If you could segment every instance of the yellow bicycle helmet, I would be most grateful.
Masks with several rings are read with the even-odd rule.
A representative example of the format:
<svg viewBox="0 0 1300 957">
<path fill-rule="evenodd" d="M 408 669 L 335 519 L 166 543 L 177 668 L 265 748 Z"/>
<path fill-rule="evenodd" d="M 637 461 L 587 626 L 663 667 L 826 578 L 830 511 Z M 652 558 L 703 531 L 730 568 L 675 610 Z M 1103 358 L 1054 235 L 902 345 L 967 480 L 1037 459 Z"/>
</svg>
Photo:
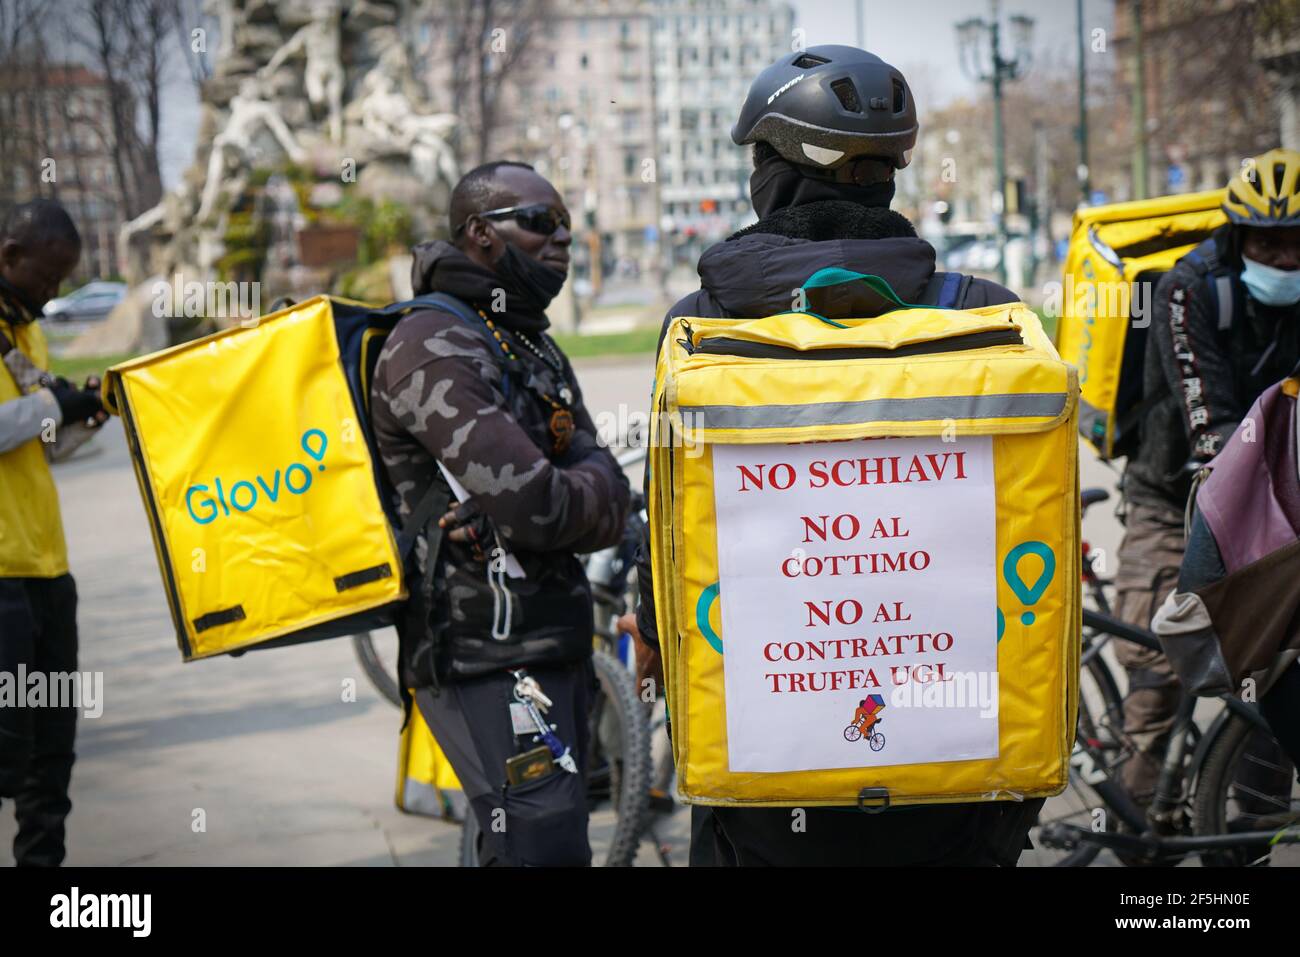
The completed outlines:
<svg viewBox="0 0 1300 957">
<path fill-rule="evenodd" d="M 1300 152 L 1281 148 L 1268 151 L 1246 162 L 1241 171 L 1233 176 L 1227 187 L 1227 193 L 1222 209 L 1234 224 L 1262 227 L 1300 226 Z"/>
</svg>

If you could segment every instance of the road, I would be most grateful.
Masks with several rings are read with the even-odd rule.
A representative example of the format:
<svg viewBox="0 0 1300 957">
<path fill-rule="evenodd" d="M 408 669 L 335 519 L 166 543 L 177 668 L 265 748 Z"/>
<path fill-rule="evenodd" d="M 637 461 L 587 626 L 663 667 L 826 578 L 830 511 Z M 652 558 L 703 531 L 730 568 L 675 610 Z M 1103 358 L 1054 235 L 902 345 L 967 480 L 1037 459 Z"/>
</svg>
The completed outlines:
<svg viewBox="0 0 1300 957">
<path fill-rule="evenodd" d="M 356 664 L 349 641 L 337 640 L 182 665 L 169 617 L 147 525 L 119 421 L 113 419 L 87 451 L 56 469 L 72 566 L 80 592 L 81 669 L 105 674 L 103 716 L 80 722 L 69 826 L 69 865 L 430 865 L 455 863 L 460 830 L 455 825 L 404 814 L 393 806 L 400 714 L 370 689 Z M 605 414 L 618 423 L 646 410 L 652 371 L 650 359 L 579 362 L 579 375 L 593 415 Z M 1105 505 L 1089 518 L 1087 533 L 1092 543 L 1112 557 L 1121 531 Z M 684 862 L 688 815 L 682 810 L 662 835 Z M 1112 472 L 1085 454 L 1083 484 L 1114 487 Z M 8 848 L 15 828 L 9 807 L 0 812 L 0 844 Z M 347 681 L 356 682 L 356 701 L 343 700 Z"/>
</svg>

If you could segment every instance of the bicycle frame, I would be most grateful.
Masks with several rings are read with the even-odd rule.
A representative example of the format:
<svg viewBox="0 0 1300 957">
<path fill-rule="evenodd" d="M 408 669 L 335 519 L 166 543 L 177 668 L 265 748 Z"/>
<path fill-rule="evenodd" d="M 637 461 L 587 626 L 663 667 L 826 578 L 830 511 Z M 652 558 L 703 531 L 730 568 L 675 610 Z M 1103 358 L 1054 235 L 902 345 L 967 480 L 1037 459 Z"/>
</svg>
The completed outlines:
<svg viewBox="0 0 1300 957">
<path fill-rule="evenodd" d="M 1111 810 L 1136 833 L 1097 832 L 1056 821 L 1044 827 L 1041 837 L 1050 845 L 1070 849 L 1087 842 L 1158 862 L 1168 859 L 1177 860 L 1195 852 L 1219 849 L 1261 847 L 1279 843 L 1300 843 L 1300 827 L 1279 831 L 1248 831 L 1222 835 L 1178 836 L 1160 832 L 1175 825 L 1176 814 L 1186 805 L 1187 785 L 1199 780 L 1213 734 L 1234 713 L 1244 717 L 1261 730 L 1272 733 L 1259 709 L 1229 694 L 1219 696 L 1226 706 L 1211 725 L 1211 731 L 1202 735 L 1191 758 L 1187 759 L 1188 733 L 1194 726 L 1193 716 L 1197 698 L 1184 694 L 1180 701 L 1150 809 L 1144 812 L 1123 787 L 1109 778 L 1091 785 Z M 1096 611 L 1083 610 L 1083 624 L 1102 633 L 1129 640 L 1146 648 L 1161 650 L 1156 635 Z"/>
</svg>

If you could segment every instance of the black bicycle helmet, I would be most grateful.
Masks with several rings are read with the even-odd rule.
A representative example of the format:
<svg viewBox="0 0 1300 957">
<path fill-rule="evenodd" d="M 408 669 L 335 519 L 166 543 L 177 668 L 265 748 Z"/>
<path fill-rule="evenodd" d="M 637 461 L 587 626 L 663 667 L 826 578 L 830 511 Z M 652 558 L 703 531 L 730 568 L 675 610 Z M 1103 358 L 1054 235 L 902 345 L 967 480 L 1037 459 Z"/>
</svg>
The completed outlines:
<svg viewBox="0 0 1300 957">
<path fill-rule="evenodd" d="M 918 134 L 916 111 L 909 86 L 900 72 L 871 53 L 849 46 L 821 45 L 782 57 L 755 78 L 731 135 L 737 145 L 767 142 L 788 162 L 832 170 L 858 157 L 882 157 L 900 169 L 907 165 Z"/>
</svg>

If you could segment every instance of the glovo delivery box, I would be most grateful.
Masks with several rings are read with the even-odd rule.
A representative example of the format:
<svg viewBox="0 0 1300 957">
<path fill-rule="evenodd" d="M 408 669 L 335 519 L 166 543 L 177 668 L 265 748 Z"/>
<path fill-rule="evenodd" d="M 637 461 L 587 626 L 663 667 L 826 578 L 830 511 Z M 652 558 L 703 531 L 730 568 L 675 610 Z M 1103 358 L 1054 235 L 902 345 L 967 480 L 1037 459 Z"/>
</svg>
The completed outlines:
<svg viewBox="0 0 1300 957">
<path fill-rule="evenodd" d="M 380 489 L 379 463 L 372 446 L 366 405 L 370 379 L 383 339 L 410 303 L 380 309 L 321 295 L 249 323 L 114 366 L 105 376 L 105 405 L 122 417 L 181 651 L 185 660 L 352 633 L 392 623 L 397 603 L 405 598 L 401 552 Z"/>
<path fill-rule="evenodd" d="M 1075 212 L 1061 291 L 1061 316 L 1057 338 L 1061 357 L 1077 367 L 1081 392 L 1079 431 L 1103 459 L 1132 454 L 1142 413 L 1144 351 L 1159 277 L 1227 221 L 1220 207 L 1226 192 L 1218 190 L 1083 208 Z M 1206 272 L 1218 271 L 1215 263 L 1205 262 Z M 1230 309 L 1230 291 L 1220 305 Z"/>
<path fill-rule="evenodd" d="M 448 820 L 462 819 L 468 807 L 461 785 L 450 762 L 433 735 L 418 707 L 413 707 L 400 736 L 395 804 L 401 811 Z"/>
<path fill-rule="evenodd" d="M 1065 788 L 1077 709 L 1080 626 L 1076 371 L 1059 358 L 1034 313 L 1020 303 L 964 311 L 914 307 L 871 318 L 835 322 L 801 312 L 751 320 L 680 318 L 672 322 L 658 357 L 649 466 L 654 591 L 679 788 L 688 802 L 718 805 L 886 805 L 1018 799 L 1057 794 Z M 809 287 L 864 277 L 833 269 L 809 279 Z"/>
</svg>

